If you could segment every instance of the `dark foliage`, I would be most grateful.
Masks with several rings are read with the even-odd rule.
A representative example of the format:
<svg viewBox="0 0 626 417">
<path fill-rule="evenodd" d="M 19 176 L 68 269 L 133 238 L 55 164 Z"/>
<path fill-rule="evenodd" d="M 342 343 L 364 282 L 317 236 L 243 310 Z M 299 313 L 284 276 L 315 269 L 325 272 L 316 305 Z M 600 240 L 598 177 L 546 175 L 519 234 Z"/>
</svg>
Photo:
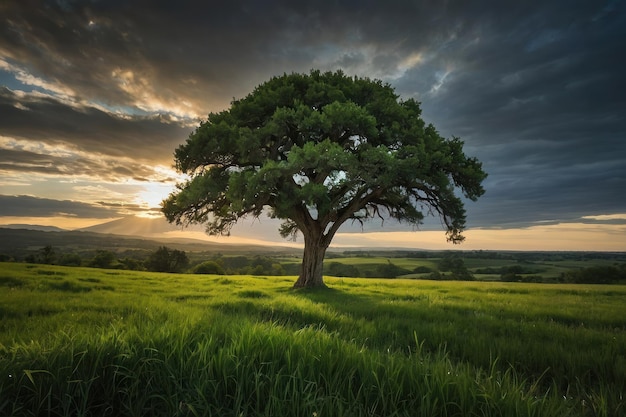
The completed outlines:
<svg viewBox="0 0 626 417">
<path fill-rule="evenodd" d="M 171 249 L 165 246 L 161 246 L 156 251 L 152 253 L 146 261 L 145 266 L 148 271 L 159 272 L 181 272 L 187 268 L 189 264 L 189 260 L 185 252 L 175 249 Z"/>
<path fill-rule="evenodd" d="M 474 280 L 474 276 L 472 274 L 467 268 L 462 258 L 458 254 L 454 253 L 446 253 L 439 263 L 439 271 L 444 272 L 450 272 L 450 274 L 447 278 L 444 274 L 438 278 L 440 279 L 466 280 L 464 281 Z"/>
<path fill-rule="evenodd" d="M 326 266 L 326 270 L 329 275 L 339 277 L 359 277 L 363 275 L 357 267 L 353 265 L 349 265 L 338 262 L 331 262 Z"/>
<path fill-rule="evenodd" d="M 626 282 L 626 264 L 617 264 L 614 266 L 593 266 L 576 270 L 567 271 L 560 274 L 560 282 L 575 283 L 608 284 Z"/>
<path fill-rule="evenodd" d="M 117 262 L 117 258 L 115 253 L 111 251 L 105 250 L 99 250 L 96 254 L 93 259 L 88 262 L 88 266 L 98 268 L 114 268 Z"/>
<path fill-rule="evenodd" d="M 199 264 L 193 268 L 193 273 L 198 274 L 207 274 L 224 275 L 225 272 L 222 266 L 220 266 L 217 262 L 213 261 L 206 261 Z"/>
</svg>

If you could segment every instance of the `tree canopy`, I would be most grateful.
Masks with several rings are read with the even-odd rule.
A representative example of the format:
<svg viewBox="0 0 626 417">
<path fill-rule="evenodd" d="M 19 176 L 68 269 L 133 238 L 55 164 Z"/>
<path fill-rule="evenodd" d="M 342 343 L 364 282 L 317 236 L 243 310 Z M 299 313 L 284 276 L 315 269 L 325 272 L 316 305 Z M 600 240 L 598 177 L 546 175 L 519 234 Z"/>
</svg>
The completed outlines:
<svg viewBox="0 0 626 417">
<path fill-rule="evenodd" d="M 189 264 L 189 259 L 184 251 L 169 248 L 165 246 L 160 246 L 155 252 L 151 253 L 145 264 L 146 268 L 150 271 L 161 272 L 182 272 Z"/>
<path fill-rule="evenodd" d="M 455 193 L 458 189 L 468 199 L 474 200 L 484 193 L 481 183 L 486 176 L 479 161 L 464 154 L 462 141 L 457 138 L 443 139 L 433 126 L 422 121 L 420 104 L 413 99 L 401 100 L 391 86 L 378 80 L 348 76 L 341 72 L 313 71 L 309 74 L 287 74 L 275 77 L 257 87 L 245 98 L 233 101 L 229 109 L 209 115 L 175 152 L 175 168 L 189 176 L 163 203 L 162 210 L 169 221 L 179 224 L 202 223 L 209 234 L 228 234 L 235 223 L 245 216 L 258 217 L 264 212 L 283 221 L 279 231 L 283 237 L 293 237 L 302 232 L 305 244 L 302 272 L 295 286 L 323 286 L 322 264 L 326 250 L 341 225 L 349 221 L 364 222 L 374 218 L 393 218 L 417 227 L 426 214 L 439 215 L 446 230 L 448 241 L 460 243 L 466 219 L 463 201 Z"/>
</svg>

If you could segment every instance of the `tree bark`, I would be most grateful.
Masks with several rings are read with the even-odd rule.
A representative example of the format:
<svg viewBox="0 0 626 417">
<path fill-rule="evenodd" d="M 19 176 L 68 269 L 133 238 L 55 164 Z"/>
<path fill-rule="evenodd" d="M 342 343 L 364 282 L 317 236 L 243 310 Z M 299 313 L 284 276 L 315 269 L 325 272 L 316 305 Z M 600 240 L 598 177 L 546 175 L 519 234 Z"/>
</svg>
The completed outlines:
<svg viewBox="0 0 626 417">
<path fill-rule="evenodd" d="M 326 251 L 328 247 L 327 239 L 324 239 L 324 236 L 316 236 L 312 233 L 305 233 L 304 239 L 305 243 L 302 265 L 302 270 L 298 279 L 294 284 L 294 288 L 325 288 L 326 286 L 323 280 L 323 263 Z"/>
</svg>

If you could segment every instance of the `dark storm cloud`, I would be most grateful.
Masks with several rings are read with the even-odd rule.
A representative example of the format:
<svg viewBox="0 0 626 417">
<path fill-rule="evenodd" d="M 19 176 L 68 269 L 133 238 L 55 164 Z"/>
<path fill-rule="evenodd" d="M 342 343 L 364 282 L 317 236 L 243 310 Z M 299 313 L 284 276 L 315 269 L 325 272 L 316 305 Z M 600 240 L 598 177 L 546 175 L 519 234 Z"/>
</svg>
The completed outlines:
<svg viewBox="0 0 626 417">
<path fill-rule="evenodd" d="M 403 97 L 415 97 L 422 102 L 425 121 L 433 123 L 444 136 L 461 136 L 469 153 L 480 158 L 490 176 L 485 182 L 486 194 L 476 203 L 467 203 L 470 226 L 514 227 L 544 222 L 574 221 L 584 216 L 626 212 L 626 109 L 626 56 L 623 52 L 626 38 L 626 12 L 623 2 L 501 1 L 461 2 L 418 1 L 248 2 L 193 2 L 58 1 L 7 2 L 0 6 L 4 24 L 0 29 L 0 56 L 9 89 L 0 91 L 0 135 L 35 140 L 67 142 L 90 152 L 170 162 L 174 147 L 183 141 L 191 129 L 172 122 L 173 117 L 183 122 L 225 108 L 231 99 L 241 97 L 272 75 L 295 71 L 344 69 L 347 73 L 380 78 L 392 84 Z M 63 164 L 38 155 L 22 164 L 4 158 L 4 168 L 52 170 Z M 117 166 L 117 174 L 151 178 L 133 167 Z M 31 95 L 17 94 L 14 85 L 21 83 Z"/>
<path fill-rule="evenodd" d="M 131 156 L 139 160 L 148 160 L 170 165 L 172 159 L 173 149 L 184 140 L 192 129 L 183 127 L 176 123 L 166 122 L 158 116 L 135 116 L 121 117 L 87 106 L 75 107 L 51 97 L 32 94 L 18 94 L 0 86 L 0 135 L 25 139 L 52 144 L 65 143 L 70 144 L 82 151 L 112 156 Z"/>
<path fill-rule="evenodd" d="M 226 106 L 233 96 L 245 94 L 256 84 L 270 75 L 269 63 L 280 57 L 271 51 L 273 42 L 281 39 L 281 15 L 274 16 L 271 6 L 257 9 L 235 2 L 191 7 L 171 2 L 122 2 L 112 1 L 80 2 L 26 1 L 2 6 L 6 24 L 2 30 L 0 50 L 12 62 L 26 66 L 32 73 L 63 85 L 85 97 L 95 98 L 107 105 L 135 107 L 144 100 L 141 95 L 150 95 L 168 104 L 180 103 L 182 98 L 190 104 L 188 110 L 204 116 L 212 108 Z M 263 65 L 259 65 L 264 59 L 266 66 L 262 75 Z"/>
<path fill-rule="evenodd" d="M 462 31 L 428 63 L 430 74 L 446 74 L 439 88 L 427 91 L 425 84 L 417 96 L 422 98 L 425 118 L 435 124 L 446 136 L 459 135 L 465 140 L 468 150 L 482 161 L 490 176 L 485 183 L 487 194 L 476 204 L 468 203 L 469 223 L 478 226 L 522 226 L 545 221 L 573 221 L 585 215 L 626 212 L 626 195 L 619 190 L 626 189 L 626 100 L 621 92 L 626 90 L 626 57 L 621 53 L 626 35 L 626 19 L 624 7 L 621 3 L 590 3 L 581 4 L 549 3 L 534 6 L 523 14 L 500 12 L 495 17 L 486 14 L 471 25 L 461 25 Z M 422 66 L 401 79 L 397 88 L 411 91 L 414 79 L 419 83 L 424 71 Z"/>
<path fill-rule="evenodd" d="M 118 215 L 117 212 L 106 207 L 102 206 L 67 200 L 56 200 L 23 195 L 17 196 L 0 195 L 0 216 L 37 217 L 61 216 L 83 218 L 109 218 Z"/>
<path fill-rule="evenodd" d="M 149 177 L 153 177 L 152 181 L 169 181 L 171 178 L 162 178 L 161 174 L 155 172 L 150 166 L 133 163 L 131 167 L 123 164 L 129 164 L 130 160 L 121 160 L 113 158 L 104 158 L 89 154 L 82 157 L 72 157 L 46 154 L 45 150 L 40 153 L 32 151 L 0 148 L 0 172 L 14 172 L 33 174 L 41 174 L 53 176 L 84 177 L 91 177 L 95 179 L 114 182 L 126 180 L 131 178 L 138 179 L 137 175 L 143 175 L 144 180 Z"/>
<path fill-rule="evenodd" d="M 5 25 L 1 31 L 0 50 L 11 61 L 35 74 L 67 87 L 76 94 L 94 98 L 111 105 L 134 106 L 137 100 L 136 87 L 143 93 L 153 93 L 166 102 L 177 102 L 182 97 L 194 105 L 201 116 L 218 105 L 225 106 L 232 97 L 240 97 L 271 75 L 323 66 L 333 69 L 340 64 L 350 71 L 364 75 L 396 73 L 399 62 L 412 52 L 444 50 L 452 38 L 477 30 L 470 22 L 486 10 L 497 14 L 499 2 L 473 10 L 463 6 L 449 6 L 442 2 L 411 2 L 407 1 L 373 2 L 295 2 L 291 1 L 198 3 L 136 1 L 131 3 L 115 1 L 25 1 L 4 5 Z"/>
</svg>

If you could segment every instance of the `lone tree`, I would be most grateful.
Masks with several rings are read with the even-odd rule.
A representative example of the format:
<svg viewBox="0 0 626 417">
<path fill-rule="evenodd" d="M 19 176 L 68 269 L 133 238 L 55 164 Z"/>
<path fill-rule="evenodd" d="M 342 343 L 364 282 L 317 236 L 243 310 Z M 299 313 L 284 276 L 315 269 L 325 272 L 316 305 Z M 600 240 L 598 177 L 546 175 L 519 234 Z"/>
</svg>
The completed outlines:
<svg viewBox="0 0 626 417">
<path fill-rule="evenodd" d="M 308 74 L 287 74 L 270 79 L 241 100 L 233 100 L 229 109 L 218 113 L 211 113 L 175 152 L 176 169 L 190 177 L 162 202 L 162 210 L 169 221 L 181 225 L 196 223 L 206 224 L 207 233 L 228 235 L 233 225 L 241 218 L 247 216 L 259 217 L 265 210 L 271 217 L 283 220 L 280 230 L 281 236 L 294 238 L 298 232 L 302 233 L 305 243 L 301 274 L 293 287 L 323 287 L 323 262 L 327 248 L 341 225 L 348 221 L 362 223 L 373 218 L 393 218 L 417 227 L 422 221 L 425 213 L 439 215 L 452 243 L 461 243 L 466 218 L 462 200 L 455 195 L 456 188 L 473 201 L 483 194 L 482 181 L 486 176 L 478 159 L 467 157 L 463 152 L 463 142 L 457 138 L 443 139 L 432 125 L 426 125 L 422 119 L 419 103 L 412 99 L 401 100 L 392 87 L 377 80 L 347 76 L 341 72 L 312 72 Z"/>
</svg>

